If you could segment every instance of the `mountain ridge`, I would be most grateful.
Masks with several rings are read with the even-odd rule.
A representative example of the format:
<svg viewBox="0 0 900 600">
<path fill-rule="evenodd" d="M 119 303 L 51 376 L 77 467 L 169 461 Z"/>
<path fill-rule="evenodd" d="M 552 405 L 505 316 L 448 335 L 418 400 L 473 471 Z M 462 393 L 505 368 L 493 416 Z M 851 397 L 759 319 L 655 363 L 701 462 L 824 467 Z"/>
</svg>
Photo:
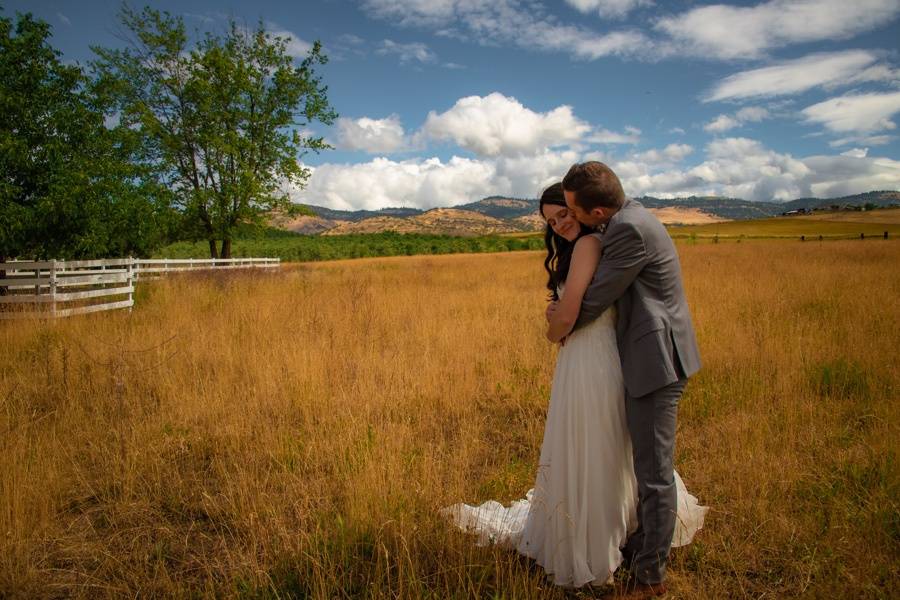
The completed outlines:
<svg viewBox="0 0 900 600">
<path fill-rule="evenodd" d="M 540 230 L 542 222 L 537 213 L 540 200 L 493 195 L 472 202 L 451 207 L 436 207 L 428 210 L 405 207 L 390 207 L 377 210 L 346 211 L 314 205 L 305 205 L 317 216 L 301 216 L 291 219 L 282 218 L 273 222 L 275 226 L 298 233 L 334 235 L 345 233 L 375 233 L 388 230 L 410 233 L 427 233 L 451 235 L 477 235 L 530 232 Z M 671 199 L 646 196 L 635 197 L 665 223 L 696 223 L 773 217 L 792 211 L 803 211 L 837 207 L 888 206 L 900 204 L 900 191 L 873 191 L 830 199 L 810 197 L 781 202 L 759 202 L 719 196 L 691 196 Z"/>
</svg>

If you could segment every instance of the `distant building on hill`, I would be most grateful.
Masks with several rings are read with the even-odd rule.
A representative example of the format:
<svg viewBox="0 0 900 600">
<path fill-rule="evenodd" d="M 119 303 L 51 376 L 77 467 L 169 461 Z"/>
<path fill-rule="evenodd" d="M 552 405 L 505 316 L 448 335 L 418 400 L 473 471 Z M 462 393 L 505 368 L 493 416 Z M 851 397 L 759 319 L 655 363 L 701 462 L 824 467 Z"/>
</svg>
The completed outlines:
<svg viewBox="0 0 900 600">
<path fill-rule="evenodd" d="M 792 210 L 781 213 L 783 217 L 784 216 L 793 216 L 807 214 L 812 213 L 811 209 L 805 208 L 800 208 L 798 209 Z"/>
</svg>

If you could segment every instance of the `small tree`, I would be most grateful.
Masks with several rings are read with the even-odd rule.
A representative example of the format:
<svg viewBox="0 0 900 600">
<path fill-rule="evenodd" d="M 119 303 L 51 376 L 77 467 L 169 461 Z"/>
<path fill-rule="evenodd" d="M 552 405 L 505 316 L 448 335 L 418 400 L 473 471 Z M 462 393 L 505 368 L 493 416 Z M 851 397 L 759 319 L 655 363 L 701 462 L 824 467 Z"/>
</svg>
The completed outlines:
<svg viewBox="0 0 900 600">
<path fill-rule="evenodd" d="M 94 64 L 98 85 L 116 99 L 122 125 L 143 137 L 146 164 L 157 170 L 174 194 L 190 236 L 208 239 L 211 257 L 231 257 L 231 242 L 240 224 L 260 223 L 265 212 L 290 205 L 286 185 L 303 186 L 311 173 L 297 162 L 307 152 L 328 148 L 322 137 L 304 136 L 299 132 L 313 121 L 331 124 L 336 116 L 327 102 L 326 90 L 314 68 L 327 62 L 317 41 L 298 67 L 286 50 L 287 40 L 267 34 L 261 24 L 251 32 L 231 22 L 225 35 L 206 34 L 191 48 L 182 18 L 147 8 L 139 13 L 123 6 L 121 19 L 133 38 L 125 50 L 93 48 L 99 58 Z"/>
</svg>

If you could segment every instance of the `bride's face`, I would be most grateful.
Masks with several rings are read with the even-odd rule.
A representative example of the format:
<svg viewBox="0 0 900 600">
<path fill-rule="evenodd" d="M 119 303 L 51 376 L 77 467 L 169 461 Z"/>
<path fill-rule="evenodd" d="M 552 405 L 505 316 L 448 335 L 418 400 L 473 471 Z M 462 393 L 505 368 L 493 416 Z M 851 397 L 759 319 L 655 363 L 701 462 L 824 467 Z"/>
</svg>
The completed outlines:
<svg viewBox="0 0 900 600">
<path fill-rule="evenodd" d="M 575 217 L 574 212 L 565 206 L 547 204 L 542 207 L 542 214 L 546 222 L 556 234 L 564 238 L 569 241 L 574 241 L 578 236 L 580 232 L 580 224 Z"/>
</svg>

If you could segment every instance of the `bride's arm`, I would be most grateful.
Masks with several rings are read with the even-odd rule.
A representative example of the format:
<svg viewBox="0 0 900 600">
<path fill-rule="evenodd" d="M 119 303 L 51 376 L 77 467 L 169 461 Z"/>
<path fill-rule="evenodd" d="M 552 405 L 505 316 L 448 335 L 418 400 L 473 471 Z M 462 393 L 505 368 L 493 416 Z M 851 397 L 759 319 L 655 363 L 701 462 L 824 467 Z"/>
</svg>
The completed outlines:
<svg viewBox="0 0 900 600">
<path fill-rule="evenodd" d="M 584 294 L 594 275 L 600 256 L 601 243 L 599 239 L 591 234 L 579 239 L 576 243 L 571 260 L 569 272 L 565 284 L 565 290 L 557 308 L 550 318 L 546 337 L 553 342 L 558 342 L 571 332 L 578 318 Z"/>
</svg>

